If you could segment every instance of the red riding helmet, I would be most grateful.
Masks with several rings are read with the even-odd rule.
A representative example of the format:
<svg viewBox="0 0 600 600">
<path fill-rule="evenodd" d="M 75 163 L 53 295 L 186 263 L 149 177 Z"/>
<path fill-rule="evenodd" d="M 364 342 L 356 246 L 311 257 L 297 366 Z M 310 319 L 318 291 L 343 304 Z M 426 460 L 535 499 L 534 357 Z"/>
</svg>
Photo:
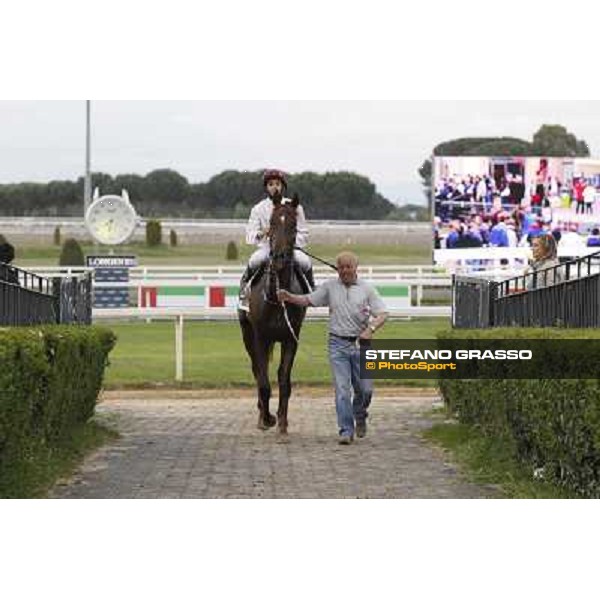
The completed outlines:
<svg viewBox="0 0 600 600">
<path fill-rule="evenodd" d="M 263 174 L 263 186 L 265 186 L 269 180 L 276 179 L 280 180 L 282 182 L 284 189 L 287 189 L 287 181 L 285 173 L 283 171 L 276 169 L 266 169 Z"/>
</svg>

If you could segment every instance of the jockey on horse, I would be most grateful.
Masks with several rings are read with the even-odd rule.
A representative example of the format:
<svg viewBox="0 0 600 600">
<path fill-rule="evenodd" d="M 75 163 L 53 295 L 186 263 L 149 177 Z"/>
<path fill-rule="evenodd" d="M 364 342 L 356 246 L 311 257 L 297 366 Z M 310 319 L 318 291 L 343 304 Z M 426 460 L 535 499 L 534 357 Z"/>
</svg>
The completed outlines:
<svg viewBox="0 0 600 600">
<path fill-rule="evenodd" d="M 291 203 L 291 199 L 284 197 L 283 193 L 287 190 L 287 182 L 285 174 L 281 170 L 270 169 L 263 172 L 263 185 L 268 197 L 261 200 L 252 208 L 246 228 L 246 243 L 258 246 L 251 256 L 240 283 L 240 298 L 239 309 L 248 310 L 248 291 L 253 278 L 259 270 L 269 260 L 269 225 L 274 205 L 281 203 Z M 300 268 L 311 291 L 315 288 L 310 258 L 301 251 L 294 250 L 294 261 Z M 297 224 L 296 246 L 302 248 L 307 245 L 308 233 L 303 207 L 299 205 L 296 210 Z"/>
</svg>

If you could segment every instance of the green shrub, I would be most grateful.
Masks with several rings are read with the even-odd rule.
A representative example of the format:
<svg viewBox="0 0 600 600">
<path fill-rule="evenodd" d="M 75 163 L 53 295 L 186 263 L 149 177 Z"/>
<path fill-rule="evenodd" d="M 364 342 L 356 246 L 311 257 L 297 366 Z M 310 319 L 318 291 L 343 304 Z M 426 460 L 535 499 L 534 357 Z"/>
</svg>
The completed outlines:
<svg viewBox="0 0 600 600">
<path fill-rule="evenodd" d="M 61 242 L 61 231 L 59 226 L 56 226 L 54 230 L 53 238 L 53 242 L 55 246 L 60 246 Z"/>
<path fill-rule="evenodd" d="M 549 482 L 567 487 L 583 496 L 600 497 L 600 379 L 534 379 L 536 370 L 532 368 L 532 379 L 504 379 L 440 380 L 440 389 L 447 406 L 460 422 L 476 426 L 488 436 L 512 440 L 518 460 Z M 438 334 L 439 339 L 576 339 L 600 339 L 600 330 L 504 328 L 485 330 L 454 330 Z M 587 360 L 600 364 L 600 356 L 586 356 Z M 489 368 L 498 368 L 496 364 Z"/>
<path fill-rule="evenodd" d="M 177 247 L 178 243 L 178 237 L 176 231 L 171 229 L 170 232 L 169 238 L 171 247 Z"/>
<path fill-rule="evenodd" d="M 0 330 L 0 448 L 0 498 L 2 494 L 3 474 L 18 461 L 27 461 L 39 446 L 51 447 L 55 441 L 66 438 L 73 428 L 86 422 L 93 414 L 98 394 L 100 390 L 108 355 L 115 342 L 114 334 L 108 329 L 96 327 L 59 326 L 46 326 L 33 328 L 22 327 Z"/>
<path fill-rule="evenodd" d="M 226 260 L 237 260 L 239 256 L 238 248 L 235 242 L 233 241 L 229 241 L 226 248 Z"/>
<path fill-rule="evenodd" d="M 59 258 L 59 265 L 64 266 L 83 266 L 85 263 L 84 255 L 81 247 L 78 241 L 73 238 L 67 238 L 63 244 Z"/>
<path fill-rule="evenodd" d="M 19 328 L 0 330 L 0 400 L 0 472 L 5 462 L 17 459 L 22 452 L 26 452 L 34 424 L 38 419 L 40 408 L 44 404 L 43 400 L 49 371 L 49 366 L 43 342 L 37 334 L 29 330 Z"/>
<path fill-rule="evenodd" d="M 162 244 L 162 227 L 160 221 L 156 220 L 148 220 L 146 223 L 146 242 L 147 246 L 152 247 L 158 246 Z"/>
<path fill-rule="evenodd" d="M 247 219 L 250 213 L 251 207 L 246 205 L 242 202 L 238 202 L 234 207 L 232 218 L 235 219 Z"/>
</svg>

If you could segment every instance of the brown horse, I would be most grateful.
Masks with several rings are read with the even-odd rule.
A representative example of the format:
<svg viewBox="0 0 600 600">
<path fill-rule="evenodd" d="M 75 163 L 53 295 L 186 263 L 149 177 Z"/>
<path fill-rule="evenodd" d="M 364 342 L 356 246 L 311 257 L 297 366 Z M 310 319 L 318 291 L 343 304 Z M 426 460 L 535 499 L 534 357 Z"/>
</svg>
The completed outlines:
<svg viewBox="0 0 600 600">
<path fill-rule="evenodd" d="M 284 305 L 277 300 L 276 293 L 278 289 L 286 289 L 296 293 L 302 293 L 306 291 L 300 283 L 293 261 L 293 255 L 296 236 L 296 209 L 299 203 L 296 197 L 292 203 L 278 204 L 274 207 L 269 226 L 270 254 L 269 260 L 262 272 L 256 277 L 249 295 L 249 312 L 237 311 L 245 347 L 251 360 L 253 374 L 257 384 L 259 417 L 258 428 L 265 430 L 277 424 L 279 434 L 286 434 L 288 425 L 288 402 L 292 388 L 291 373 L 297 349 L 301 326 L 305 316 L 306 308 L 292 305 Z M 281 358 L 278 370 L 279 402 L 276 418 L 269 410 L 271 391 L 269 376 L 269 361 L 275 342 L 281 343 Z"/>
</svg>

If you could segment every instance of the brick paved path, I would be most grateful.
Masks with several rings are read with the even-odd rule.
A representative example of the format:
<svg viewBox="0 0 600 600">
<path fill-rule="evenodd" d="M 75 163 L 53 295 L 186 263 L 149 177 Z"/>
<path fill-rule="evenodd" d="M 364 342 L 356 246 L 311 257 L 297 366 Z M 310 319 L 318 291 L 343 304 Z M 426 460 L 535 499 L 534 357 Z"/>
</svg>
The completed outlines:
<svg viewBox="0 0 600 600">
<path fill-rule="evenodd" d="M 404 390 L 377 390 L 367 436 L 346 447 L 337 445 L 334 403 L 328 390 L 297 389 L 290 402 L 288 442 L 281 443 L 274 429 L 264 432 L 256 429 L 255 395 L 249 390 L 185 392 L 113 392 L 106 395 L 96 412 L 120 431 L 122 437 L 89 457 L 71 480 L 57 484 L 51 496 L 57 498 L 432 498 L 472 498 L 498 495 L 493 490 L 468 483 L 447 461 L 443 452 L 423 441 L 418 433 L 432 424 L 427 414 L 436 399 L 430 391 L 421 396 Z"/>
</svg>

